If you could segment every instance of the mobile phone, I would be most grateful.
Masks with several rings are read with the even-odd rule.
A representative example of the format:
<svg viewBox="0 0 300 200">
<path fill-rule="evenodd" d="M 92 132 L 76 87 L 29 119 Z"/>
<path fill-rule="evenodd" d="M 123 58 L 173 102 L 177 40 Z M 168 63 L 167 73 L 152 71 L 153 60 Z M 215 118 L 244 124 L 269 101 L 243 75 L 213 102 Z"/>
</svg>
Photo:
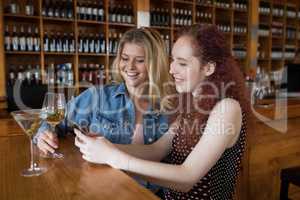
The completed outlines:
<svg viewBox="0 0 300 200">
<path fill-rule="evenodd" d="M 78 130 L 82 133 L 86 135 L 88 135 L 88 131 L 84 128 L 80 126 L 80 125 L 75 122 L 71 120 L 68 120 L 68 121 L 71 125 L 72 129 L 77 129 Z"/>
</svg>

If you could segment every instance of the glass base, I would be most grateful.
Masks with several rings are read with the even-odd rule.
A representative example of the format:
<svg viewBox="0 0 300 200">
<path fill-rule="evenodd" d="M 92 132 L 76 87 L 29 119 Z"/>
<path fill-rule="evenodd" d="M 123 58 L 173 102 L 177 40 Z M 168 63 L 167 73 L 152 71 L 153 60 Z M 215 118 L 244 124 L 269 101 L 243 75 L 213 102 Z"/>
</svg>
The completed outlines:
<svg viewBox="0 0 300 200">
<path fill-rule="evenodd" d="M 43 158 L 61 159 L 65 158 L 63 157 L 65 156 L 61 153 L 57 152 L 52 153 L 48 152 L 47 154 L 43 153 L 42 153 L 39 155 Z"/>
<path fill-rule="evenodd" d="M 21 173 L 22 176 L 27 177 L 38 176 L 46 172 L 47 170 L 47 168 L 41 167 L 34 167 L 36 168 L 31 168 L 23 170 Z"/>
</svg>

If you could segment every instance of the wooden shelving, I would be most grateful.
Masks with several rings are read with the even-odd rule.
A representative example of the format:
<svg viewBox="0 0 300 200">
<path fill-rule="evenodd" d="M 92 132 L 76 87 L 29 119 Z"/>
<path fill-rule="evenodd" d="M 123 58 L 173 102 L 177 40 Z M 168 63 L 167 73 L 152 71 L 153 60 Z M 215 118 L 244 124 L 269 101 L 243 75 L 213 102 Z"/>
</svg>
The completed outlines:
<svg viewBox="0 0 300 200">
<path fill-rule="evenodd" d="M 72 68 L 74 75 L 74 86 L 78 85 L 80 76 L 79 66 L 84 63 L 91 63 L 104 65 L 105 78 L 109 76 L 109 66 L 112 61 L 114 55 L 110 55 L 108 52 L 100 53 L 83 53 L 78 51 L 80 34 L 84 34 L 86 36 L 91 33 L 94 38 L 98 34 L 103 34 L 103 40 L 107 46 L 110 39 L 108 34 L 117 32 L 119 34 L 129 29 L 137 26 L 136 21 L 137 23 L 136 17 L 138 0 L 117 0 L 113 2 L 108 0 L 94 1 L 98 3 L 103 2 L 103 20 L 94 19 L 92 20 L 83 19 L 79 18 L 78 7 L 82 4 L 87 4 L 91 3 L 81 0 L 71 0 L 72 17 L 55 17 L 54 14 L 50 17 L 44 15 L 44 9 L 48 9 L 48 8 L 44 0 L 33 0 L 34 10 L 34 16 L 23 15 L 26 1 L 16 0 L 16 1 L 20 8 L 20 14 L 14 14 L 6 13 L 10 0 L 5 0 L 0 2 L 0 7 L 4 22 L 2 31 L 4 32 L 4 28 L 6 25 L 11 26 L 17 26 L 21 25 L 38 27 L 40 47 L 41 50 L 37 52 L 27 51 L 3 51 L 3 55 L 7 57 L 5 60 L 5 76 L 8 77 L 8 74 L 10 65 L 17 65 L 36 64 L 40 66 L 43 79 L 43 83 L 45 83 L 45 72 L 49 63 L 53 63 L 57 64 L 64 63 L 72 63 Z M 75 43 L 74 52 L 53 52 L 44 50 L 44 42 L 46 35 L 45 36 L 46 31 L 49 37 L 53 32 L 55 37 L 57 37 L 57 32 L 60 32 L 60 37 L 63 37 L 64 33 L 73 35 Z M 111 22 L 109 18 L 111 9 L 110 6 L 114 6 L 119 4 L 122 5 L 126 4 L 131 6 L 133 10 L 132 23 L 117 23 Z M 25 64 L 22 56 L 28 56 Z M 109 49 L 106 45 L 105 50 Z"/>
<path fill-rule="evenodd" d="M 120 34 L 129 29 L 137 26 L 137 9 L 142 8 L 142 11 L 149 11 L 152 21 L 153 13 L 163 13 L 164 24 L 152 24 L 150 21 L 151 27 L 160 32 L 170 50 L 177 36 L 177 32 L 182 28 L 181 24 L 207 23 L 216 25 L 223 30 L 229 45 L 237 59 L 243 71 L 259 66 L 269 71 L 282 67 L 293 59 L 293 54 L 300 49 L 300 2 L 297 0 L 283 0 L 279 2 L 278 0 L 261 0 L 257 1 L 243 0 L 206 1 L 204 0 L 147 0 L 143 1 L 135 0 L 127 0 L 125 1 L 117 0 L 113 2 L 117 4 L 125 2 L 130 3 L 133 7 L 134 14 L 133 24 L 110 22 L 110 7 L 113 3 L 108 0 L 103 0 L 104 12 L 104 18 L 100 20 L 83 20 L 79 18 L 77 11 L 78 2 L 85 2 L 81 0 L 72 0 L 73 14 L 72 19 L 66 18 L 48 17 L 42 16 L 43 0 L 34 0 L 35 10 L 34 16 L 28 16 L 24 14 L 9 14 L 4 10 L 10 0 L 5 0 L 0 3 L 3 15 L 3 31 L 6 24 L 31 24 L 38 27 L 41 46 L 41 51 L 35 52 L 7 51 L 3 53 L 7 67 L 12 62 L 22 63 L 24 59 L 17 60 L 23 55 L 29 58 L 29 60 L 40 65 L 44 71 L 49 62 L 70 62 L 74 65 L 75 86 L 79 80 L 79 65 L 83 63 L 99 63 L 105 65 L 106 76 L 108 78 L 110 65 L 115 55 L 108 52 L 94 53 L 83 53 L 78 51 L 78 47 L 80 34 L 103 34 L 107 46 L 115 32 L 118 38 Z M 45 52 L 43 44 L 46 32 L 49 34 L 52 30 L 56 31 L 72 33 L 76 43 L 74 53 Z M 277 51 L 282 52 L 282 56 L 274 57 L 273 51 L 276 56 Z M 184 19 L 178 19 L 179 14 L 184 15 Z M 17 0 L 23 7 L 25 2 Z M 259 27 L 262 32 L 254 28 Z M 8 70 L 6 67 L 6 74 Z"/>
<path fill-rule="evenodd" d="M 6 51 L 5 54 L 12 55 L 39 55 L 42 53 L 38 52 L 24 51 Z"/>
<path fill-rule="evenodd" d="M 299 32 L 299 23 L 297 22 L 299 18 L 300 2 L 296 0 L 285 0 L 281 1 L 271 0 L 268 1 L 264 0 L 260 0 L 258 7 L 259 24 L 261 28 L 264 27 L 264 29 L 269 31 L 269 35 L 259 35 L 258 40 L 261 48 L 257 49 L 259 56 L 264 51 L 265 58 L 258 57 L 258 66 L 268 72 L 282 68 L 288 62 L 294 59 L 296 52 L 299 48 L 297 41 L 297 35 Z M 290 44 L 294 44 L 294 48 L 289 47 Z"/>
<path fill-rule="evenodd" d="M 38 16 L 32 16 L 17 14 L 12 14 L 4 13 L 3 16 L 5 18 L 14 18 L 27 19 L 31 19 L 38 20 L 41 18 Z"/>
<path fill-rule="evenodd" d="M 155 0 L 150 0 L 150 9 L 151 21 L 150 23 L 152 28 L 157 29 L 161 33 L 163 38 L 166 40 L 166 35 L 168 35 L 166 43 L 170 43 L 169 47 L 171 47 L 176 38 L 176 32 L 183 27 L 176 25 L 182 22 L 179 15 L 183 15 L 183 21 L 190 18 L 192 24 L 199 23 L 204 23 L 217 25 L 224 33 L 228 40 L 228 44 L 232 49 L 234 54 L 236 54 L 238 60 L 243 70 L 248 67 L 248 55 L 247 57 L 249 37 L 248 33 L 249 21 L 249 10 L 248 12 L 249 5 L 248 1 L 242 1 L 242 2 L 231 0 L 225 2 L 229 3 L 225 5 L 219 2 L 209 1 L 211 2 L 197 0 L 185 1 L 171 0 L 167 1 Z M 158 26 L 156 21 L 155 21 L 157 13 L 164 13 L 166 9 L 169 11 L 170 23 L 168 26 Z M 233 48 L 236 43 L 242 43 L 245 48 L 238 48 L 240 49 Z M 237 27 L 239 26 L 244 26 L 245 31 Z M 244 3 L 242 9 L 240 5 L 235 3 Z M 188 21 L 185 21 L 185 25 L 189 25 Z M 162 14 L 164 18 L 167 16 Z"/>
</svg>

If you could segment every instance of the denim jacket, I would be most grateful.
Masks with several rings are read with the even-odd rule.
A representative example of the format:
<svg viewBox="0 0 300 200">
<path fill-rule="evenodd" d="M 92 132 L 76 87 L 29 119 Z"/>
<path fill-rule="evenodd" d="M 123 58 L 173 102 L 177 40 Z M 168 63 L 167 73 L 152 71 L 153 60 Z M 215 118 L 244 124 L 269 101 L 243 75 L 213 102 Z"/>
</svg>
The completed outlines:
<svg viewBox="0 0 300 200">
<path fill-rule="evenodd" d="M 103 135 L 104 136 L 113 143 L 124 144 L 131 144 L 135 125 L 135 108 L 133 102 L 129 97 L 126 90 L 125 83 L 120 84 L 110 85 L 93 87 L 88 89 L 68 103 L 66 115 L 67 118 L 86 128 L 91 132 Z M 168 116 L 154 112 L 150 106 L 147 111 L 143 116 L 143 124 L 144 144 L 151 144 L 161 137 L 168 129 Z M 41 134 L 44 130 L 50 127 L 44 122 L 39 130 L 37 135 Z M 65 129 L 66 125 L 65 121 L 59 124 L 60 129 Z"/>
</svg>

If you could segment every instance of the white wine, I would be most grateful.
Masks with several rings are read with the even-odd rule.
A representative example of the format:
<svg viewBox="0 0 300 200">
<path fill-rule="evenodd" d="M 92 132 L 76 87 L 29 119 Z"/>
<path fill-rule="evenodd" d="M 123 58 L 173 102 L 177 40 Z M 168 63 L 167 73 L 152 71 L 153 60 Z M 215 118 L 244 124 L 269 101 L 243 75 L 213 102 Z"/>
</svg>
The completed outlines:
<svg viewBox="0 0 300 200">
<path fill-rule="evenodd" d="M 30 110 L 18 111 L 12 112 L 12 114 L 14 118 L 21 128 L 23 129 L 27 136 L 32 137 L 35 135 L 39 128 L 41 124 L 40 111 L 41 110 L 36 110 L 32 109 L 34 110 Z"/>
<path fill-rule="evenodd" d="M 54 127 L 55 126 L 60 123 L 60 121 L 64 119 L 64 109 L 58 109 L 55 113 L 51 114 L 49 113 L 46 120 L 50 125 Z"/>
</svg>

